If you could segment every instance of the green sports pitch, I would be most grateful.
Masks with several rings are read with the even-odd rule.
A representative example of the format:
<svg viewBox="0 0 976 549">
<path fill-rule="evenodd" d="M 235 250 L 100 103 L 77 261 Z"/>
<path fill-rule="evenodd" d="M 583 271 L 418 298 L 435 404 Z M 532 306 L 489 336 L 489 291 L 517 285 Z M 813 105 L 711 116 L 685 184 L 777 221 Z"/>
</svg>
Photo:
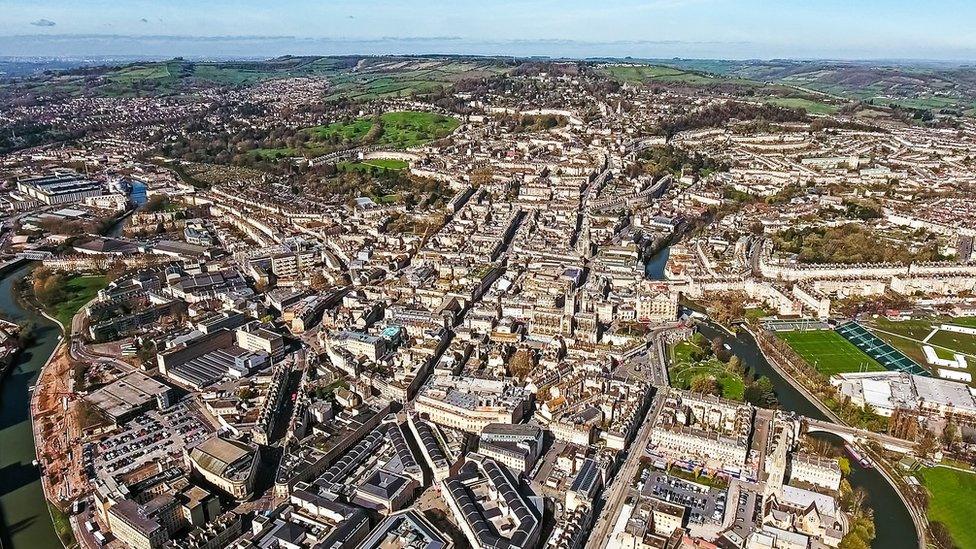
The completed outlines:
<svg viewBox="0 0 976 549">
<path fill-rule="evenodd" d="M 922 468 L 917 475 L 929 492 L 928 519 L 942 522 L 949 530 L 957 547 L 976 547 L 976 531 L 971 527 L 973 518 L 976 513 L 976 474 L 944 467 Z"/>
<path fill-rule="evenodd" d="M 884 371 L 883 367 L 876 361 L 833 330 L 813 330 L 809 331 L 797 331 L 777 332 L 776 336 L 787 342 L 793 350 L 809 363 L 813 365 L 822 373 L 829 376 L 834 374 L 867 371 Z"/>
</svg>

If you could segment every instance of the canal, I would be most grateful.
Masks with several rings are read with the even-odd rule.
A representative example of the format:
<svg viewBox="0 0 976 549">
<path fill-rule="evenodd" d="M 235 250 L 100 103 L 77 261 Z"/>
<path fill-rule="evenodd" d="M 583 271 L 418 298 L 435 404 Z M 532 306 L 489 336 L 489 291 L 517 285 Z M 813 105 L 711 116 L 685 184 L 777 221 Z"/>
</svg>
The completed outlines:
<svg viewBox="0 0 976 549">
<path fill-rule="evenodd" d="M 0 316 L 13 322 L 30 321 L 34 324 L 34 341 L 19 354 L 7 375 L 0 383 L 0 545 L 5 549 L 35 549 L 58 548 L 62 546 L 54 530 L 43 493 L 38 469 L 32 465 L 35 455 L 29 411 L 29 388 L 34 382 L 40 370 L 54 350 L 61 334 L 59 327 L 39 314 L 21 308 L 14 297 L 14 283 L 29 273 L 32 265 L 25 265 L 0 278 Z"/>
<path fill-rule="evenodd" d="M 853 487 L 864 489 L 868 495 L 867 504 L 873 509 L 877 536 L 872 543 L 872 548 L 885 549 L 917 548 L 917 534 L 910 514 L 894 489 L 877 470 L 863 468 L 855 460 L 851 460 L 851 473 L 849 480 Z M 753 338 L 744 331 L 732 336 L 712 322 L 700 322 L 699 331 L 709 340 L 721 336 L 731 348 L 731 352 L 738 356 L 756 377 L 765 376 L 771 380 L 781 408 L 815 419 L 827 420 L 823 413 L 798 390 L 774 370 L 759 350 Z M 667 260 L 668 249 L 666 248 L 647 262 L 645 271 L 648 278 L 663 280 L 664 265 Z M 827 434 L 817 436 L 832 443 L 836 448 L 842 448 L 843 442 L 840 438 Z"/>
</svg>

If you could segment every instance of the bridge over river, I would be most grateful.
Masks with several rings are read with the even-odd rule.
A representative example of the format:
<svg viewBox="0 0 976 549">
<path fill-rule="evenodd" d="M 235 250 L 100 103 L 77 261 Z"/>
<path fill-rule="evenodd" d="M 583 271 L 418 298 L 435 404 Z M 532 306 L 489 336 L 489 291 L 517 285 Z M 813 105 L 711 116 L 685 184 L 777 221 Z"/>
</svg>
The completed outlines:
<svg viewBox="0 0 976 549">
<path fill-rule="evenodd" d="M 899 453 L 910 453 L 914 448 L 914 443 L 899 438 L 884 434 L 850 427 L 816 419 L 805 418 L 806 433 L 829 433 L 837 436 L 852 444 L 859 444 L 871 441 L 877 442 L 886 450 Z"/>
</svg>

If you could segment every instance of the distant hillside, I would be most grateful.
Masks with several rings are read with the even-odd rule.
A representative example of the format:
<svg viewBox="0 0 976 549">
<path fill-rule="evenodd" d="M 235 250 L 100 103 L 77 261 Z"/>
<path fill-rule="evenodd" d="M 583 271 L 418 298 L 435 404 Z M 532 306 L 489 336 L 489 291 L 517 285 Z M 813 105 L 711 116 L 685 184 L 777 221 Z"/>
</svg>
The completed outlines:
<svg viewBox="0 0 976 549">
<path fill-rule="evenodd" d="M 209 62 L 179 59 L 108 66 L 83 66 L 27 76 L 31 68 L 22 64 L 9 64 L 6 78 L 0 73 L 0 92 L 10 97 L 65 96 L 86 95 L 131 97 L 169 95 L 215 86 L 249 86 L 274 78 L 321 76 L 331 81 L 330 99 L 368 100 L 382 97 L 423 93 L 458 82 L 508 72 L 517 72 L 542 61 L 470 56 L 286 56 L 267 60 Z M 945 63 L 887 63 L 781 60 L 763 61 L 736 61 L 676 59 L 590 59 L 585 64 L 622 83 L 704 88 L 733 95 L 754 96 L 767 102 L 791 108 L 800 107 L 814 114 L 833 114 L 854 100 L 880 106 L 898 106 L 906 109 L 976 115 L 976 66 Z M 577 63 L 568 59 L 563 65 L 550 61 L 549 66 L 576 69 Z M 48 68 L 65 68 L 54 64 Z"/>
<path fill-rule="evenodd" d="M 787 85 L 851 99 L 856 99 L 879 105 L 892 104 L 913 109 L 952 109 L 976 116 L 976 66 L 945 63 L 887 63 L 777 60 L 771 61 L 729 61 L 672 59 L 668 60 L 654 60 L 655 64 L 690 71 L 698 71 L 726 77 Z"/>
<path fill-rule="evenodd" d="M 84 94 L 129 97 L 168 95 L 188 91 L 196 87 L 229 86 L 246 86 L 277 78 L 312 76 L 328 77 L 333 87 L 329 98 L 368 99 L 415 92 L 424 92 L 468 78 L 479 78 L 509 70 L 514 64 L 488 58 L 396 57 L 297 57 L 287 56 L 260 61 L 197 62 L 180 59 L 158 62 L 135 63 L 119 66 L 84 67 L 7 82 L 4 87 L 9 92 L 21 95 Z"/>
</svg>

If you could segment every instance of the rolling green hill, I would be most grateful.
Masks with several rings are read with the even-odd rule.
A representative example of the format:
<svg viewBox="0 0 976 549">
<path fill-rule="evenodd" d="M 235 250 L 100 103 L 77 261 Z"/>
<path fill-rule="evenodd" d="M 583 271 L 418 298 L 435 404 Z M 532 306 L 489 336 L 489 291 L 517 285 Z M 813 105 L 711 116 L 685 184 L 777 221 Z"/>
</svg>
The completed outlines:
<svg viewBox="0 0 976 549">
<path fill-rule="evenodd" d="M 318 76 L 327 78 L 332 85 L 328 98 L 368 99 L 428 92 L 440 86 L 448 86 L 459 80 L 504 73 L 512 68 L 513 63 L 487 58 L 362 57 L 358 56 L 330 57 L 299 57 L 287 56 L 260 61 L 197 62 L 180 59 L 158 62 L 137 63 L 114 67 L 86 67 L 9 82 L 3 87 L 22 94 L 53 94 L 133 97 L 167 95 L 190 91 L 199 87 L 228 86 L 247 86 L 278 78 Z"/>
</svg>

